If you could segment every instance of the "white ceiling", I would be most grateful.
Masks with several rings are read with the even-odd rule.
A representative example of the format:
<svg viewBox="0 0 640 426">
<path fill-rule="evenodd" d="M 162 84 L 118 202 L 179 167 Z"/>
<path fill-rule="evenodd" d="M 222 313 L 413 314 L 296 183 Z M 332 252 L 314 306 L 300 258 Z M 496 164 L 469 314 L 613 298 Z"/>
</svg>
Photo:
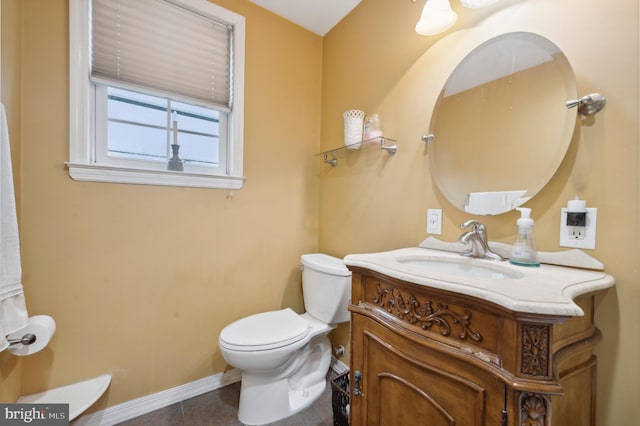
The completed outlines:
<svg viewBox="0 0 640 426">
<path fill-rule="evenodd" d="M 323 36 L 345 16 L 362 1 L 360 0 L 249 0 L 252 2 L 305 28 L 321 36 Z"/>
</svg>

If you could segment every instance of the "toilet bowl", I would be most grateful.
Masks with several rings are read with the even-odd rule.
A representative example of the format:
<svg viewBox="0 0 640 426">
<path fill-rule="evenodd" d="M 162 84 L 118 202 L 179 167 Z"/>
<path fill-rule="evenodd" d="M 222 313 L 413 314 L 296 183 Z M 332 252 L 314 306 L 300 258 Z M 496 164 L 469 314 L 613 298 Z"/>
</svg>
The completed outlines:
<svg viewBox="0 0 640 426">
<path fill-rule="evenodd" d="M 351 286 L 351 272 L 346 268 L 341 259 L 322 254 L 310 254 L 301 256 L 303 289 L 306 312 L 299 315 L 289 308 L 255 314 L 236 321 L 223 329 L 218 340 L 219 347 L 224 358 L 230 365 L 242 372 L 242 378 L 238 418 L 244 424 L 255 425 L 273 422 L 294 414 L 309 406 L 323 393 L 326 386 L 326 376 L 331 360 L 331 345 L 327 335 L 339 323 L 349 320 L 348 306 Z"/>
</svg>

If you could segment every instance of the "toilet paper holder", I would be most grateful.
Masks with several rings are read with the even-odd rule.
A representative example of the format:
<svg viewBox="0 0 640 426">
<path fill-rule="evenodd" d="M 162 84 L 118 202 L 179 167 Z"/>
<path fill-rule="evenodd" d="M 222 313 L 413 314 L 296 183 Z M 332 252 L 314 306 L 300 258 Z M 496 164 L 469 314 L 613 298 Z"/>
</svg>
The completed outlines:
<svg viewBox="0 0 640 426">
<path fill-rule="evenodd" d="M 50 341 L 51 337 L 55 334 L 56 328 L 55 320 L 49 315 L 36 315 L 28 318 L 25 325 L 6 335 L 2 349 L 8 349 L 13 355 L 24 356 L 34 354 L 47 347 Z"/>
<path fill-rule="evenodd" d="M 12 346 L 17 344 L 30 345 L 34 343 L 37 339 L 35 334 L 30 333 L 28 333 L 24 335 L 19 339 L 8 339 L 9 345 Z"/>
</svg>

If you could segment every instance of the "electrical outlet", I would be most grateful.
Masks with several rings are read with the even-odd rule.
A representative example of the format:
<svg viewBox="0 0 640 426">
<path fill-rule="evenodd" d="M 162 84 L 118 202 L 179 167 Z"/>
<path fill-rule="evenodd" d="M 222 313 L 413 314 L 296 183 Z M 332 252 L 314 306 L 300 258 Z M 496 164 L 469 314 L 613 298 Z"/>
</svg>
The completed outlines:
<svg viewBox="0 0 640 426">
<path fill-rule="evenodd" d="M 427 209 L 427 233 L 431 234 L 440 235 L 442 234 L 442 209 Z"/>
<path fill-rule="evenodd" d="M 587 208 L 586 218 L 583 222 L 581 218 L 573 218 L 567 214 L 567 208 L 561 208 L 560 231 L 560 246 L 574 248 L 595 249 L 597 208 Z M 567 224 L 568 216 L 570 224 Z M 584 227 L 580 225 L 584 222 Z"/>
<path fill-rule="evenodd" d="M 568 238 L 571 240 L 584 240 L 586 236 L 586 226 L 567 226 L 567 230 Z"/>
</svg>

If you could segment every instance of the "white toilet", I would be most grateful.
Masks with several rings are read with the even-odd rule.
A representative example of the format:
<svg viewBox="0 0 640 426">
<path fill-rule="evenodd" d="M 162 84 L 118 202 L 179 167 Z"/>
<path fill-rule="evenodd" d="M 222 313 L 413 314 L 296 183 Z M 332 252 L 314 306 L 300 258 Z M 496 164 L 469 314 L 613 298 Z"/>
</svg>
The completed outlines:
<svg viewBox="0 0 640 426">
<path fill-rule="evenodd" d="M 242 372 L 242 378 L 238 418 L 244 424 L 255 425 L 273 422 L 294 414 L 309 406 L 323 393 L 326 386 L 326 376 L 331 362 L 331 346 L 327 335 L 338 323 L 349 321 L 348 305 L 351 287 L 351 273 L 340 259 L 323 254 L 306 254 L 301 256 L 303 292 L 306 313 L 298 314 L 289 308 L 256 314 L 236 321 L 223 329 L 218 342 L 223 357 L 230 365 Z"/>
</svg>

